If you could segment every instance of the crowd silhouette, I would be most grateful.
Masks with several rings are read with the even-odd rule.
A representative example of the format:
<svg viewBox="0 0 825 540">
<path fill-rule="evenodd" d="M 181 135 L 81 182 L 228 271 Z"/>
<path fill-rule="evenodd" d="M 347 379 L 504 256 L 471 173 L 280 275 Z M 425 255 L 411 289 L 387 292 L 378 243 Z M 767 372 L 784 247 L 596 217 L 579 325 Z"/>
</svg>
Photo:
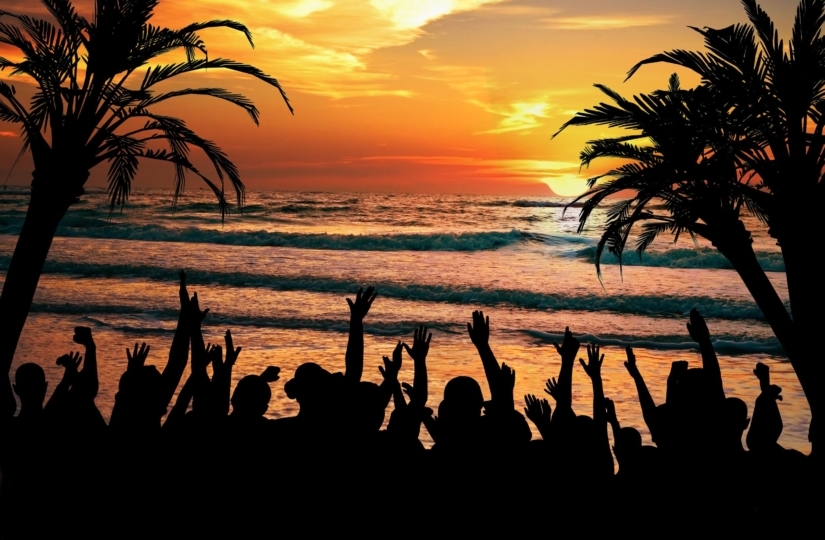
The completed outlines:
<svg viewBox="0 0 825 540">
<path fill-rule="evenodd" d="M 781 447 L 778 441 L 784 425 L 777 405 L 782 389 L 771 383 L 768 365 L 756 363 L 754 382 L 762 390 L 751 411 L 742 399 L 726 395 L 710 332 L 702 316 L 693 309 L 686 329 L 701 349 L 701 368 L 680 360 L 672 364 L 664 403 L 655 404 L 630 346 L 624 364 L 637 389 L 639 405 L 654 445 L 644 445 L 639 430 L 622 424 L 602 384 L 601 367 L 605 357 L 596 344 L 583 348 L 568 328 L 556 348 L 561 366 L 543 389 L 553 401 L 527 394 L 522 413 L 514 395 L 516 369 L 498 361 L 489 343 L 490 320 L 477 310 L 466 328 L 482 362 L 490 397 L 486 402 L 479 382 L 463 375 L 449 380 L 440 399 L 428 395 L 427 359 L 432 336 L 424 325 L 415 330 L 411 345 L 401 341 L 383 361 L 381 385 L 361 380 L 364 368 L 363 322 L 377 296 L 373 288 L 359 289 L 354 300 L 348 299 L 351 321 L 343 374 L 310 362 L 300 365 L 282 389 L 271 386 L 282 377 L 278 366 L 243 376 L 232 390 L 232 372 L 241 350 L 227 329 L 224 346 L 204 343 L 201 326 L 209 310 L 201 309 L 197 294 L 189 296 L 184 273 L 180 274 L 180 317 L 164 369 L 146 363 L 151 347 L 145 343 L 126 350 L 127 360 L 108 425 L 95 403 L 98 387 L 97 351 L 91 329 L 78 326 L 72 339 L 86 350 L 58 357 L 64 375 L 46 402 L 47 383 L 43 368 L 31 362 L 17 367 L 12 386 L 20 402 L 20 413 L 0 420 L 0 537 L 37 537 L 46 529 L 95 536 L 167 535 L 240 530 L 313 532 L 334 529 L 422 532 L 511 531 L 515 529 L 645 532 L 665 534 L 724 527 L 759 533 L 805 525 L 816 514 L 818 478 L 815 457 Z M 577 358 L 593 389 L 593 409 L 585 414 L 572 408 Z M 274 419 L 265 417 L 273 391 L 282 391 L 300 407 L 296 416 Z M 405 357 L 414 365 L 413 382 L 398 381 Z M 420 441 L 422 424 L 435 443 L 429 450 Z M 534 439 L 528 421 L 533 423 L 541 438 Z M 190 373 L 176 396 L 188 364 Z"/>
</svg>

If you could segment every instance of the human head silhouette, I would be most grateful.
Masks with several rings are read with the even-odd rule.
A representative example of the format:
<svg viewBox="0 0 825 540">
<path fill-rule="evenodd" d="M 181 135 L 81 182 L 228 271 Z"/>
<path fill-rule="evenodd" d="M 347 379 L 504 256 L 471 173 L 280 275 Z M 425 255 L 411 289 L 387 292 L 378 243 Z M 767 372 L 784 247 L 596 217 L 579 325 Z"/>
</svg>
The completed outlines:
<svg viewBox="0 0 825 540">
<path fill-rule="evenodd" d="M 381 388 L 376 384 L 371 382 L 361 381 L 355 388 L 352 397 L 350 416 L 351 426 L 360 433 L 369 433 L 379 431 L 382 425 L 385 417 L 385 401 L 383 398 Z"/>
<path fill-rule="evenodd" d="M 722 435 L 724 442 L 737 448 L 741 448 L 741 439 L 750 422 L 748 415 L 748 408 L 744 401 L 738 398 L 730 397 L 725 399 L 722 409 L 721 420 Z"/>
<path fill-rule="evenodd" d="M 634 427 L 625 427 L 620 429 L 616 436 L 614 451 L 621 470 L 622 467 L 632 469 L 638 463 L 642 446 L 642 439 L 640 433 Z"/>
<path fill-rule="evenodd" d="M 269 402 L 271 398 L 271 390 L 268 383 L 260 376 L 256 375 L 247 375 L 239 381 L 232 395 L 231 402 L 233 409 L 233 415 L 253 418 L 254 417 L 262 417 L 269 407 Z"/>
<path fill-rule="evenodd" d="M 449 403 L 449 408 L 453 413 L 470 417 L 479 416 L 484 403 L 483 395 L 480 386 L 473 378 L 465 376 L 459 376 L 450 380 L 445 387 L 444 394 L 444 401 Z"/>
<path fill-rule="evenodd" d="M 42 408 L 45 397 L 47 386 L 44 371 L 40 366 L 34 363 L 26 363 L 19 366 L 15 374 L 15 383 L 12 385 L 21 402 L 21 408 Z"/>
<path fill-rule="evenodd" d="M 119 382 L 118 391 L 115 396 L 116 404 L 121 407 L 127 422 L 136 428 L 152 428 L 160 426 L 160 420 L 166 412 L 165 391 L 162 376 L 154 365 L 149 365 L 125 372 Z"/>
<path fill-rule="evenodd" d="M 302 414 L 323 412 L 330 399 L 330 394 L 332 383 L 332 374 L 317 364 L 309 362 L 301 365 L 296 369 L 294 377 L 284 385 L 285 392 L 290 399 L 294 399 L 299 403 Z"/>
</svg>

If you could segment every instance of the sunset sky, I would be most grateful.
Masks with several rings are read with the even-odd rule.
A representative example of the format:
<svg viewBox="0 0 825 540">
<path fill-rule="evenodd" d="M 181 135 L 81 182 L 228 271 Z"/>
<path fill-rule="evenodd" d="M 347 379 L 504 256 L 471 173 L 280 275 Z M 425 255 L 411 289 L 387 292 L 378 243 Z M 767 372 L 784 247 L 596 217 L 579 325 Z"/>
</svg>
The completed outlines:
<svg viewBox="0 0 825 540">
<path fill-rule="evenodd" d="M 161 112 L 181 117 L 203 136 L 217 142 L 235 160 L 249 189 L 384 191 L 530 195 L 575 194 L 584 190 L 584 179 L 597 170 L 579 172 L 577 157 L 586 140 L 604 134 L 597 129 L 571 129 L 551 141 L 552 134 L 575 112 L 602 100 L 593 83 L 603 83 L 627 95 L 664 87 L 673 68 L 658 66 L 643 69 L 633 80 L 623 83 L 626 72 L 636 61 L 666 49 L 701 47 L 701 38 L 687 25 L 721 27 L 744 20 L 744 12 L 737 0 L 696 0 L 689 2 L 650 0 L 511 0 L 162 0 L 153 23 L 175 28 L 196 21 L 231 17 L 252 29 L 256 47 L 251 49 L 242 35 L 225 29 L 203 32 L 211 57 L 227 57 L 254 64 L 280 80 L 296 111 L 292 117 L 274 89 L 247 77 L 216 71 L 178 80 L 176 86 L 223 86 L 251 97 L 263 114 L 258 128 L 240 108 L 199 96 L 171 102 Z M 21 145 L 16 126 L 0 123 L 0 170 L 5 177 Z M 770 0 L 761 2 L 788 37 L 796 2 Z M 172 168 L 146 166 L 137 177 L 136 186 L 172 186 Z M 19 12 L 39 11 L 33 0 L 2 0 L 2 9 Z M 26 157 L 16 168 L 8 183 L 29 183 L 32 163 Z M 91 185 L 105 185 L 105 166 L 94 172 Z M 75 2 L 90 18 L 92 0 Z M 23 78 L 15 78 L 18 89 L 28 84 Z M 693 84 L 697 80 L 686 75 L 683 82 Z M 188 188 L 198 187 L 193 177 Z"/>
</svg>

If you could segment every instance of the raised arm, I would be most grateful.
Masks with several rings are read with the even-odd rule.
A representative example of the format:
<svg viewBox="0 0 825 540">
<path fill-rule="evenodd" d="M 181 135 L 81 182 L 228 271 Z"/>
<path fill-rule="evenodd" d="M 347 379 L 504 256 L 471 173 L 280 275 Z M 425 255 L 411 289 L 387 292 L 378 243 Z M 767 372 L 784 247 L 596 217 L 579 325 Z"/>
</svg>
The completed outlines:
<svg viewBox="0 0 825 540">
<path fill-rule="evenodd" d="M 561 365 L 558 380 L 554 379 L 548 379 L 545 391 L 556 401 L 556 411 L 554 414 L 554 420 L 564 417 L 568 417 L 573 414 L 572 407 L 572 378 L 573 368 L 580 345 L 577 339 L 575 339 L 567 326 L 564 335 L 562 345 L 554 343 L 556 349 L 561 358 Z"/>
<path fill-rule="evenodd" d="M 192 360 L 193 364 L 192 369 L 194 373 L 196 358 L 198 363 L 198 371 L 202 371 L 206 375 L 206 367 L 209 363 L 204 360 L 207 353 L 202 332 L 202 323 L 209 311 L 209 309 L 200 310 L 197 293 L 194 293 L 189 304 L 189 314 L 188 318 L 189 328 L 192 350 Z"/>
<path fill-rule="evenodd" d="M 383 381 L 380 387 L 382 392 L 383 399 L 382 404 L 385 409 L 388 405 L 390 400 L 396 390 L 400 393 L 400 389 L 398 381 L 398 375 L 402 366 L 402 342 L 399 341 L 393 351 L 391 359 L 383 355 L 383 360 L 384 366 L 379 366 L 379 371 L 383 377 Z"/>
<path fill-rule="evenodd" d="M 230 405 L 231 377 L 233 368 L 243 347 L 234 348 L 232 335 L 229 329 L 225 334 L 226 354 L 225 359 L 222 358 L 222 352 L 220 347 L 215 347 L 215 352 L 212 357 L 213 370 L 212 387 L 214 403 L 214 413 L 218 416 L 225 416 L 229 413 Z"/>
<path fill-rule="evenodd" d="M 754 373 L 759 380 L 761 392 L 756 400 L 750 425 L 746 440 L 748 447 L 751 451 L 768 451 L 780 448 L 777 441 L 783 430 L 783 423 L 777 402 L 783 399 L 781 395 L 782 390 L 779 386 L 770 384 L 770 374 L 768 365 L 757 363 Z"/>
<path fill-rule="evenodd" d="M 656 430 L 655 422 L 656 414 L 656 405 L 637 366 L 635 355 L 632 348 L 628 346 L 625 350 L 627 358 L 624 365 L 634 381 L 637 391 L 639 402 L 642 410 L 643 418 L 650 432 L 655 438 L 654 434 Z M 614 427 L 614 439 L 617 432 Z"/>
<path fill-rule="evenodd" d="M 712 395 L 721 402 L 725 399 L 725 395 L 719 362 L 712 344 L 709 331 L 704 319 L 696 309 L 692 309 L 690 313 L 690 321 L 686 326 L 691 337 L 700 347 L 702 358 L 704 375 L 706 383 Z"/>
<path fill-rule="evenodd" d="M 165 399 L 167 404 L 170 402 L 186 368 L 189 354 L 190 332 L 188 317 L 192 314 L 189 305 L 190 301 L 186 285 L 186 274 L 182 270 L 179 274 L 180 280 L 179 294 L 180 304 L 179 318 L 166 365 L 162 373 L 164 387 L 166 392 Z"/>
<path fill-rule="evenodd" d="M 426 326 L 421 325 L 414 332 L 413 348 L 411 348 L 404 343 L 403 345 L 408 354 L 414 360 L 414 377 L 413 384 L 414 392 L 411 396 L 411 403 L 421 407 L 425 406 L 428 400 L 428 376 L 426 362 L 432 336 L 431 332 L 428 335 Z"/>
<path fill-rule="evenodd" d="M 99 381 L 96 354 L 96 345 L 93 339 L 90 327 L 75 327 L 75 332 L 73 337 L 73 341 L 85 347 L 85 357 L 82 370 L 78 374 L 76 380 L 71 389 L 71 393 L 81 400 L 92 401 L 96 398 L 99 388 Z"/>
<path fill-rule="evenodd" d="M 180 392 L 174 405 L 167 416 L 163 426 L 163 431 L 174 431 L 178 429 L 182 422 L 193 396 L 194 381 L 191 375 L 184 384 Z"/>
<path fill-rule="evenodd" d="M 135 342 L 134 351 L 131 351 L 126 347 L 127 365 L 127 372 L 139 370 L 143 367 L 150 351 L 151 347 L 144 342 L 138 349 L 138 343 Z M 117 426 L 122 421 L 121 416 L 121 407 L 118 400 L 116 399 L 111 415 L 109 425 L 111 427 Z"/>
<path fill-rule="evenodd" d="M 597 345 L 587 345 L 588 360 L 587 364 L 583 359 L 579 359 L 580 363 L 591 380 L 593 389 L 593 416 L 597 436 L 599 437 L 603 456 L 598 464 L 594 463 L 594 467 L 604 466 L 604 473 L 612 476 L 614 470 L 613 465 L 613 459 L 610 447 L 607 426 L 608 422 L 601 373 L 601 368 L 604 358 Z"/>
<path fill-rule="evenodd" d="M 78 367 L 83 360 L 79 352 L 73 352 L 62 356 L 56 360 L 56 364 L 64 368 L 64 372 L 63 376 L 50 397 L 43 410 L 46 415 L 54 418 L 65 413 L 68 401 L 69 390 L 76 381 L 78 376 Z"/>
<path fill-rule="evenodd" d="M 687 372 L 689 365 L 687 361 L 676 360 L 672 362 L 670 372 L 667 379 L 666 388 L 666 403 L 673 404 L 679 400 L 679 381 Z"/>
<path fill-rule="evenodd" d="M 472 313 L 473 323 L 467 323 L 468 332 L 472 342 L 475 346 L 482 362 L 490 391 L 492 401 L 497 411 L 509 411 L 514 410 L 513 387 L 512 383 L 516 373 L 504 365 L 500 367 L 489 344 L 489 317 L 485 317 L 482 311 L 476 311 Z"/>
<path fill-rule="evenodd" d="M 376 296 L 374 288 L 370 286 L 366 290 L 359 288 L 354 302 L 348 298 L 346 299 L 350 308 L 351 314 L 349 335 L 345 359 L 345 377 L 353 382 L 360 382 L 363 372 L 364 343 L 363 332 L 363 319 L 367 314 Z"/>
<path fill-rule="evenodd" d="M 552 426 L 551 417 L 552 411 L 549 402 L 545 399 L 540 400 L 534 395 L 530 394 L 524 396 L 525 406 L 524 412 L 526 417 L 534 423 L 544 441 L 548 442 L 552 442 Z"/>
<path fill-rule="evenodd" d="M 619 437 L 619 433 L 621 428 L 615 409 L 615 405 L 613 401 L 609 398 L 605 398 L 604 401 L 606 409 L 606 415 L 607 421 L 611 427 L 613 435 L 614 442 L 618 445 Z"/>
<path fill-rule="evenodd" d="M 6 425 L 14 415 L 16 411 L 17 405 L 11 385 L 10 372 L 10 364 L 7 370 L 5 365 L 0 370 L 3 373 L 0 376 L 0 427 Z"/>
</svg>

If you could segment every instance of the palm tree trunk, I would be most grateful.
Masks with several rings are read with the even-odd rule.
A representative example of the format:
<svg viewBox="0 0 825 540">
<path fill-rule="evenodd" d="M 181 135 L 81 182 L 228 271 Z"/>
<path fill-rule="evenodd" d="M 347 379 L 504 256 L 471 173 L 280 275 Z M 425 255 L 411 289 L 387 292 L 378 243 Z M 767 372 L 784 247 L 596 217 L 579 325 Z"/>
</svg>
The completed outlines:
<svg viewBox="0 0 825 540">
<path fill-rule="evenodd" d="M 740 242 L 733 245 L 727 245 L 718 249 L 731 263 L 748 289 L 789 358 L 794 361 L 795 354 L 794 323 L 784 304 L 760 264 L 750 243 L 744 244 Z"/>
<path fill-rule="evenodd" d="M 793 365 L 809 403 L 813 417 L 825 415 L 823 408 L 823 394 L 825 387 L 823 379 L 821 334 L 825 320 L 823 316 L 825 293 L 816 247 L 811 244 L 811 238 L 819 238 L 815 231 L 822 229 L 816 222 L 815 216 L 801 212 L 795 220 L 794 226 L 789 229 L 796 234 L 787 234 L 780 242 L 785 263 L 791 309 L 793 316 L 798 362 Z"/>
<path fill-rule="evenodd" d="M 77 199 L 64 193 L 50 193 L 43 189 L 33 189 L 27 214 L 6 274 L 0 301 L 0 414 L 8 414 L 8 409 L 13 414 L 16 406 L 9 382 L 8 375 L 19 339 L 25 324 L 44 264 L 59 223 L 70 206 Z"/>
</svg>

